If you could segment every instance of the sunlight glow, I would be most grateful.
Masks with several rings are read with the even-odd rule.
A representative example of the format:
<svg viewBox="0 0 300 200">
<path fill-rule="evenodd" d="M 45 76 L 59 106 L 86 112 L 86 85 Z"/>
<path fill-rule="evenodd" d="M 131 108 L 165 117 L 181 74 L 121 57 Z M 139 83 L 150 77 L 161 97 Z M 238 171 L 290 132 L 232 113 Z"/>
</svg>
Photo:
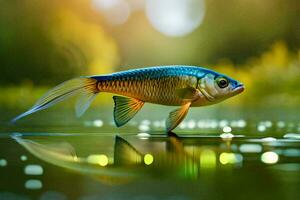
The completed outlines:
<svg viewBox="0 0 300 200">
<path fill-rule="evenodd" d="M 204 0 L 163 0 L 165 1 L 157 0 L 146 0 L 146 13 L 148 18 L 150 22 L 156 30 L 168 36 L 178 37 L 187 35 L 195 30 L 202 22 L 204 17 L 205 11 Z"/>
<path fill-rule="evenodd" d="M 115 25 L 119 25 L 125 23 L 129 17 L 131 12 L 130 7 L 127 1 L 123 0 L 92 0 L 92 6 L 96 9 L 100 11 L 104 16 L 107 21 L 111 24 Z"/>
</svg>

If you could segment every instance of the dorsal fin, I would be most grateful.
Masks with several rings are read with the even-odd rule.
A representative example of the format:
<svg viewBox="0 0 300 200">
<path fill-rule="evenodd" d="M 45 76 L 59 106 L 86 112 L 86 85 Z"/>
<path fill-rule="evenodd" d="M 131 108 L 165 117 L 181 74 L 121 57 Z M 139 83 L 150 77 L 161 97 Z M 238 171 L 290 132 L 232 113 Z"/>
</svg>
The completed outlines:
<svg viewBox="0 0 300 200">
<path fill-rule="evenodd" d="M 188 112 L 189 108 L 191 104 L 191 102 L 188 102 L 181 107 L 169 113 L 169 116 L 166 121 L 166 131 L 169 132 L 176 128 L 179 123 L 183 120 Z"/>
<path fill-rule="evenodd" d="M 125 140 L 119 136 L 117 136 L 115 137 L 114 156 L 114 164 L 117 165 L 131 165 L 138 164 L 142 163 L 142 154 L 139 152 L 130 144 Z"/>
<path fill-rule="evenodd" d="M 113 96 L 114 102 L 115 103 L 114 110 L 114 117 L 115 123 L 117 127 L 123 126 L 125 124 L 136 115 L 137 112 L 141 109 L 144 104 L 144 102 L 137 99 L 125 97 L 117 96 Z"/>
</svg>

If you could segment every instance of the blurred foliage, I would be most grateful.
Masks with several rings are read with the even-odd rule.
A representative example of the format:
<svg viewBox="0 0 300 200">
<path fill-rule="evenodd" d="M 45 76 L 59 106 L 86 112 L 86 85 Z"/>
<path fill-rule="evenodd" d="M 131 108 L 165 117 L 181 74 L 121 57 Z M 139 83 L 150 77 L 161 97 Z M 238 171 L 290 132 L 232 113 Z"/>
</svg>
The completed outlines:
<svg viewBox="0 0 300 200">
<path fill-rule="evenodd" d="M 229 0 L 225 1 L 213 0 L 205 0 L 206 8 L 204 20 L 200 27 L 190 34 L 184 37 L 178 38 L 167 37 L 157 32 L 148 22 L 143 13 L 134 13 L 126 24 L 114 28 L 114 35 L 119 44 L 122 57 L 122 61 L 121 66 L 139 67 L 157 65 L 184 64 L 202 66 L 208 66 L 216 63 L 220 58 L 229 59 L 235 64 L 241 66 L 250 57 L 257 57 L 267 50 L 273 43 L 279 40 L 283 40 L 291 51 L 298 51 L 300 44 L 300 25 L 299 20 L 300 4 L 298 0 Z"/>
<path fill-rule="evenodd" d="M 239 95 L 239 98 L 231 98 L 224 103 L 231 106 L 260 106 L 264 107 L 273 106 L 287 107 L 298 106 L 300 105 L 300 87 L 298 86 L 300 74 L 300 50 L 296 53 L 289 51 L 284 42 L 278 41 L 271 46 L 269 50 L 263 52 L 260 56 L 251 58 L 243 65 L 239 67 L 234 66 L 232 62 L 228 59 L 222 59 L 216 66 L 212 66 L 211 68 L 228 75 L 240 81 L 246 85 L 246 91 Z M 31 84 L 25 84 L 20 87 L 1 87 L 0 105 L 5 107 L 22 109 L 30 107 L 37 99 L 47 91 L 48 87 L 35 87 Z M 101 97 L 97 98 L 93 106 L 101 105 L 109 103 L 111 100 L 109 95 L 101 95 Z"/>
<path fill-rule="evenodd" d="M 246 91 L 237 98 L 233 98 L 227 101 L 227 105 L 233 105 L 292 106 L 300 104 L 300 90 L 298 86 L 300 74 L 300 31 L 299 15 L 300 5 L 298 0 L 269 0 L 265 1 L 253 0 L 231 0 L 225 1 L 205 0 L 205 15 L 203 23 L 192 33 L 180 38 L 167 37 L 153 28 L 142 9 L 133 9 L 126 23 L 120 25 L 110 24 L 106 21 L 105 13 L 93 7 L 93 0 L 58 1 L 60 0 L 47 1 L 29 0 L 19 1 L 15 0 L 9 1 L 0 0 L 0 62 L 1 70 L 0 87 L 1 91 L 0 102 L 0 107 L 15 108 L 27 108 L 50 87 L 75 76 L 109 73 L 115 71 L 148 66 L 178 64 L 203 66 L 211 68 L 229 75 L 246 84 Z M 117 14 L 123 11 L 116 9 Z M 132 3 L 136 1 L 123 0 Z M 102 102 L 102 97 L 96 100 Z M 112 11 L 109 16 L 116 14 Z"/>
<path fill-rule="evenodd" d="M 77 75 L 105 73 L 112 72 L 113 67 L 118 63 L 119 59 L 118 49 L 115 40 L 106 32 L 101 24 L 84 18 L 83 11 L 89 8 L 88 3 L 82 3 L 78 5 L 78 1 L 46 1 L 27 0 L 23 1 L 0 1 L 0 36 L 1 84 L 11 83 L 16 84 L 25 81 L 32 81 L 39 84 L 41 83 L 46 84 L 64 80 Z"/>
<path fill-rule="evenodd" d="M 240 98 L 236 98 L 234 102 L 239 104 L 248 105 L 275 106 L 294 106 L 300 104 L 300 88 L 298 85 L 300 78 L 300 50 L 296 53 L 289 51 L 284 42 L 278 41 L 267 51 L 258 57 L 251 58 L 242 66 L 237 68 L 228 60 L 221 60 L 217 70 L 229 75 L 243 82 L 246 86 L 246 91 L 240 95 Z"/>
</svg>

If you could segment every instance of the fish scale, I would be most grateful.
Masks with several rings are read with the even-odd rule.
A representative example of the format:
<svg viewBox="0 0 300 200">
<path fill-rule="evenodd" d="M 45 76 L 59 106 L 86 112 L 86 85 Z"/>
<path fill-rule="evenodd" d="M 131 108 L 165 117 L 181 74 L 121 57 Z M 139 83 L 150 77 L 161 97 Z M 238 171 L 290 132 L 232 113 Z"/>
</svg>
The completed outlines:
<svg viewBox="0 0 300 200">
<path fill-rule="evenodd" d="M 183 88 L 189 86 L 193 86 L 195 77 L 186 78 L 185 76 L 173 77 L 163 77 L 157 78 L 151 74 L 149 74 L 153 76 L 151 77 L 144 76 L 144 81 L 139 80 L 141 79 L 127 78 L 127 79 L 120 76 L 115 76 L 117 77 L 107 80 L 99 81 L 98 86 L 99 91 L 104 92 L 109 92 L 134 98 L 147 102 L 156 103 L 167 105 L 181 105 L 183 101 L 176 94 L 176 88 Z"/>
<path fill-rule="evenodd" d="M 194 84 L 195 77 L 191 75 L 197 74 L 192 70 L 188 70 L 184 68 L 180 67 L 174 67 L 170 69 L 156 68 L 140 70 L 134 70 L 127 72 L 122 72 L 110 75 L 111 76 L 98 77 L 99 83 L 98 90 L 104 92 L 110 92 L 139 99 L 143 101 L 162 104 L 167 105 L 180 105 L 183 103 L 182 99 L 178 98 L 175 93 L 176 89 L 188 86 Z M 114 84 L 115 81 L 118 84 Z"/>
</svg>

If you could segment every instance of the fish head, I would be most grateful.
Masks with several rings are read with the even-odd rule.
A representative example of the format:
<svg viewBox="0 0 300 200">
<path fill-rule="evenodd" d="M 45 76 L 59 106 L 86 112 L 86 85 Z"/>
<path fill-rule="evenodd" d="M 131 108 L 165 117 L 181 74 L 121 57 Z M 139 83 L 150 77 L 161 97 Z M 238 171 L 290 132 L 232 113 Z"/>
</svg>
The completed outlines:
<svg viewBox="0 0 300 200">
<path fill-rule="evenodd" d="M 238 81 L 235 80 L 225 75 L 224 75 L 217 73 L 206 73 L 200 80 L 198 84 L 198 87 L 201 92 L 210 103 L 215 103 L 219 102 L 236 95 L 244 91 L 244 85 Z"/>
</svg>

